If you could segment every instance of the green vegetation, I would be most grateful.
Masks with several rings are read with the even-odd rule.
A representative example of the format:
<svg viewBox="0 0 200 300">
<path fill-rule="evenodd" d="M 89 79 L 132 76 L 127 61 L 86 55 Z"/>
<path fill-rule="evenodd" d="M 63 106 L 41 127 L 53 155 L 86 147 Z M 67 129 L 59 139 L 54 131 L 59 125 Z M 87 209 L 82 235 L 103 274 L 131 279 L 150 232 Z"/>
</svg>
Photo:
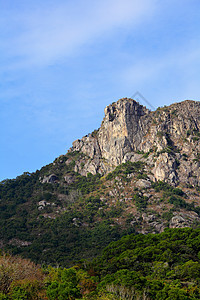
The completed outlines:
<svg viewBox="0 0 200 300">
<path fill-rule="evenodd" d="M 138 210 L 140 211 L 144 210 L 147 206 L 148 197 L 146 197 L 140 194 L 141 193 L 136 193 L 133 197 L 134 202 L 135 200 L 135 204 Z"/>
<path fill-rule="evenodd" d="M 155 150 L 151 149 L 149 151 L 143 154 L 143 157 L 146 158 L 150 155 L 149 154 L 153 152 Z"/>
<path fill-rule="evenodd" d="M 96 137 L 98 133 L 99 129 L 96 130 L 96 128 L 91 134 L 92 137 Z"/>
<path fill-rule="evenodd" d="M 161 138 L 166 135 L 165 134 L 163 131 L 158 131 L 157 134 L 158 137 Z"/>
<path fill-rule="evenodd" d="M 158 157 L 158 155 L 164 153 L 168 153 L 174 155 L 175 153 L 179 153 L 180 151 L 174 144 L 174 142 L 173 142 L 169 133 L 164 131 L 159 131 L 158 130 L 157 135 L 161 140 L 162 137 L 166 137 L 165 138 L 167 142 L 167 146 L 163 149 L 160 151 L 156 153 Z"/>
<path fill-rule="evenodd" d="M 119 198 L 109 194 L 109 184 L 118 186 L 116 177 L 120 178 L 120 184 L 126 185 L 128 181 L 132 180 L 130 174 L 133 174 L 135 179 L 148 178 L 145 169 L 145 163 L 140 161 L 134 162 L 128 162 L 118 166 L 114 171 L 108 174 L 106 178 L 89 173 L 85 177 L 73 171 L 76 160 L 80 160 L 80 167 L 84 166 L 85 155 L 79 152 L 70 152 L 66 155 L 58 157 L 53 163 L 32 174 L 26 173 L 13 180 L 6 180 L 0 183 L 0 224 L 1 228 L 0 237 L 4 244 L 4 249 L 14 254 L 19 254 L 23 257 L 29 258 L 37 263 L 49 263 L 53 265 L 72 266 L 74 262 L 82 258 L 86 259 L 96 257 L 104 247 L 113 241 L 117 240 L 127 233 L 134 233 L 140 225 L 136 221 L 134 225 L 127 221 L 126 211 L 127 203 Z M 200 215 L 200 208 L 186 202 L 184 192 L 163 182 L 157 182 L 151 184 L 156 193 L 162 193 L 161 199 L 173 205 L 170 214 L 174 210 L 184 209 L 195 211 Z M 135 186 L 130 195 L 138 213 L 146 212 L 148 208 L 148 198 Z M 56 176 L 54 181 L 42 183 L 43 178 L 48 178 L 52 173 Z M 164 221 L 170 222 L 169 217 L 162 212 Z"/>
<path fill-rule="evenodd" d="M 200 133 L 198 129 L 194 128 L 195 129 L 187 130 L 186 135 L 187 137 L 191 136 L 191 137 L 194 142 L 199 141 L 200 135 Z"/>
<path fill-rule="evenodd" d="M 192 160 L 195 162 L 199 162 L 200 160 L 200 153 L 197 153 L 196 158 Z"/>
<path fill-rule="evenodd" d="M 183 199 L 187 197 L 186 196 L 183 191 L 179 188 L 175 188 L 171 186 L 165 182 L 161 181 L 157 181 L 159 182 L 152 183 L 152 187 L 154 188 L 156 192 L 162 192 L 163 199 L 168 199 L 169 204 L 173 204 L 175 209 L 183 208 L 189 211 L 195 211 L 200 217 L 200 208 L 199 206 L 195 206 L 195 203 L 194 202 L 190 203 L 187 202 Z"/>
<path fill-rule="evenodd" d="M 154 183 L 152 183 L 152 187 L 154 188 L 156 192 L 164 191 L 166 196 L 176 195 L 180 196 L 184 196 L 184 192 L 181 189 L 172 187 L 172 186 L 167 183 L 163 181 L 158 181 Z"/>
<path fill-rule="evenodd" d="M 0 183 L 0 224 L 1 228 L 0 237 L 4 244 L 4 249 L 14 254 L 19 254 L 23 257 L 29 258 L 37 263 L 49 263 L 53 265 L 72 266 L 74 262 L 82 258 L 86 259 L 96 257 L 106 245 L 121 238 L 124 234 L 134 233 L 140 225 L 137 221 L 134 225 L 127 221 L 125 196 L 121 199 L 110 194 L 110 185 L 116 186 L 121 193 L 121 185 L 126 186 L 127 182 L 132 180 L 130 174 L 134 175 L 135 180 L 147 177 L 144 163 L 140 161 L 136 162 L 128 162 L 119 166 L 105 177 L 88 173 L 86 177 L 74 172 L 74 164 L 77 159 L 84 163 L 85 156 L 77 151 L 58 158 L 51 164 L 32 174 L 26 173 L 13 180 L 6 180 Z M 161 193 L 161 198 L 173 206 L 170 213 L 176 210 L 183 209 L 195 211 L 200 215 L 200 208 L 193 203 L 187 203 L 185 194 L 181 189 L 175 188 L 164 182 L 156 182 L 151 184 L 156 193 Z M 148 198 L 135 186 L 127 197 L 131 197 L 130 203 L 135 205 L 139 214 L 148 211 Z M 50 183 L 48 182 L 42 183 L 43 178 L 48 177 L 51 173 L 59 178 Z M 163 210 L 163 221 L 170 222 L 169 215 L 165 215 Z M 120 186 L 116 177 L 120 178 Z M 64 178 L 70 182 L 66 182 Z"/>
<path fill-rule="evenodd" d="M 170 113 L 175 116 L 177 115 L 177 110 L 175 109 Z"/>
<path fill-rule="evenodd" d="M 106 177 L 107 180 L 111 180 L 115 178 L 117 176 L 121 176 L 124 178 L 126 178 L 128 174 L 134 173 L 139 175 L 146 176 L 144 175 L 145 173 L 144 168 L 145 164 L 142 162 L 141 161 L 133 162 L 128 161 L 128 162 L 122 164 L 116 167 L 114 171 L 108 174 Z"/>
<path fill-rule="evenodd" d="M 112 241 L 119 239 L 124 234 L 134 232 L 134 228 L 130 225 L 124 228 L 113 221 L 113 218 L 119 217 L 123 211 L 122 204 L 109 207 L 105 201 L 100 200 L 100 195 L 105 190 L 104 182 L 99 174 L 95 175 L 88 173 L 87 176 L 83 176 L 73 171 L 73 162 L 78 159 L 85 157 L 77 151 L 58 158 L 51 164 L 32 174 L 26 173 L 13 180 L 6 180 L 0 183 L 0 228 L 1 226 L 0 238 L 4 243 L 4 249 L 10 251 L 14 254 L 19 254 L 38 263 L 44 263 L 59 264 L 65 266 L 73 265 L 73 262 L 82 258 L 94 257 L 99 254 L 102 249 Z M 142 169 L 143 164 L 139 162 L 134 164 L 128 163 L 117 169 L 115 174 L 120 174 L 126 178 L 127 174 L 136 171 L 138 175 Z M 40 178 L 44 178 L 50 174 L 55 174 L 59 179 L 52 183 L 42 183 Z M 70 177 L 71 183 L 67 184 L 63 179 L 65 177 Z"/>
<path fill-rule="evenodd" d="M 198 287 L 200 280 L 200 229 L 192 229 L 187 228 L 183 229 L 168 229 L 164 232 L 160 234 L 136 235 L 132 235 L 124 237 L 119 241 L 111 243 L 104 251 L 101 257 L 95 260 L 96 270 L 101 277 L 101 281 L 100 286 L 110 291 L 123 299 L 134 299 L 133 296 L 137 299 L 145 294 L 148 299 L 199 299 L 200 295 L 200 290 Z"/>
<path fill-rule="evenodd" d="M 183 228 L 185 229 L 168 229 L 160 234 L 135 235 L 135 234 L 128 235 L 117 241 L 111 243 L 103 250 L 102 254 L 91 262 L 81 260 L 74 266 L 70 268 L 55 268 L 48 266 L 42 268 L 27 260 L 3 254 L 0 257 L 0 299 L 14 300 L 21 299 L 44 299 L 55 300 L 74 299 L 93 300 L 97 299 L 112 300 L 134 299 L 163 300 L 196 300 L 200 298 L 200 229 Z"/>
</svg>

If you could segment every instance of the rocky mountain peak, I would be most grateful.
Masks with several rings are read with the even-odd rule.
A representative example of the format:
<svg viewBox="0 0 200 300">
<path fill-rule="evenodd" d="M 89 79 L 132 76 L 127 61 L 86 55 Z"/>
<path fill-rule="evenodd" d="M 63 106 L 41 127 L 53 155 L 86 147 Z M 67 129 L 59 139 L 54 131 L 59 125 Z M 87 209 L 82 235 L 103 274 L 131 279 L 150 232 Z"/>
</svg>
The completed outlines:
<svg viewBox="0 0 200 300">
<path fill-rule="evenodd" d="M 107 120 L 112 122 L 114 119 L 120 117 L 120 115 L 123 115 L 125 117 L 131 117 L 135 116 L 136 118 L 141 116 L 145 114 L 148 114 L 149 110 L 144 107 L 134 100 L 130 98 L 124 98 L 120 99 L 116 102 L 114 102 L 106 107 L 104 111 L 105 115 L 104 121 L 106 121 Z"/>
<path fill-rule="evenodd" d="M 78 151 L 85 154 L 83 161 L 76 162 L 75 170 L 85 176 L 89 171 L 93 174 L 99 173 L 106 174 L 111 171 L 120 164 L 129 161 L 135 161 L 142 160 L 151 168 L 152 181 L 163 180 L 175 185 L 180 183 L 195 184 L 199 184 L 200 176 L 199 169 L 199 161 L 200 151 L 199 140 L 200 134 L 199 130 L 200 126 L 200 102 L 188 100 L 182 102 L 159 108 L 155 111 L 151 111 L 134 100 L 130 98 L 123 98 L 109 105 L 105 109 L 105 116 L 99 129 L 81 139 L 74 142 L 70 152 Z"/>
</svg>

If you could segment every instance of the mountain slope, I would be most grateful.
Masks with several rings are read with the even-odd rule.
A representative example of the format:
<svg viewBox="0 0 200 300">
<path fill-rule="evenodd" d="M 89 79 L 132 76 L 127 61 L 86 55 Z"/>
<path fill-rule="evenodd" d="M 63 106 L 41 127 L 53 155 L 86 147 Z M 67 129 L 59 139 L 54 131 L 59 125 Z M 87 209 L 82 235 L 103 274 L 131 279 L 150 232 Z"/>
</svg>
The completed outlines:
<svg viewBox="0 0 200 300">
<path fill-rule="evenodd" d="M 54 162 L 31 174 L 25 173 L 14 180 L 6 180 L 0 183 L 0 246 L 39 262 L 67 265 L 71 265 L 74 260 L 96 256 L 109 242 L 117 240 L 125 234 L 130 233 L 162 232 L 165 227 L 176 228 L 189 226 L 194 227 L 199 226 L 200 206 L 199 184 L 200 173 L 199 169 L 200 103 L 193 101 L 186 101 L 162 108 L 152 112 L 131 99 L 124 98 L 106 107 L 105 112 L 105 117 L 99 129 L 81 139 L 74 142 L 68 153 L 57 158 Z"/>
</svg>

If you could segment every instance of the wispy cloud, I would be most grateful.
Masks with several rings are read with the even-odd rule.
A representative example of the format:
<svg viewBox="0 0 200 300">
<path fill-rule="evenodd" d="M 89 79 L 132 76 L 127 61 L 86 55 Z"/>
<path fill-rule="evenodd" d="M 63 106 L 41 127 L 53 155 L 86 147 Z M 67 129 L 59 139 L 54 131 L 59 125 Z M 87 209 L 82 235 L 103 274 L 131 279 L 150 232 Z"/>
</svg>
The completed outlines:
<svg viewBox="0 0 200 300">
<path fill-rule="evenodd" d="M 23 166 L 24 170 L 31 170 L 48 162 L 61 151 L 61 146 L 71 145 L 72 141 L 98 127 L 103 116 L 103 107 L 121 97 L 132 96 L 138 89 L 154 107 L 189 98 L 197 100 L 199 96 L 200 41 L 199 0 L 170 0 L 161 2 L 157 0 L 103 0 L 99 1 L 89 0 L 0 0 L 0 116 L 3 129 L 1 150 L 1 170 L 4 165 L 3 177 L 13 177 L 17 169 L 22 168 L 22 163 L 25 156 L 30 157 Z M 6 171 L 11 164 L 10 157 L 12 157 L 12 173 Z M 40 160 L 42 150 L 44 160 Z"/>
<path fill-rule="evenodd" d="M 180 99 L 179 100 L 199 98 L 199 75 L 197 71 L 198 70 L 197 66 L 200 65 L 200 43 L 191 39 L 187 44 L 179 44 L 178 46 L 170 48 L 168 51 L 160 53 L 159 55 L 152 54 L 149 58 L 142 57 L 138 57 L 137 61 L 132 62 L 132 64 L 124 69 L 119 76 L 118 80 L 122 82 L 122 85 L 131 86 L 135 86 L 139 89 L 148 90 L 150 85 L 154 92 L 154 97 L 157 97 L 157 101 L 164 98 L 169 101 L 173 101 L 172 97 Z M 163 94 L 157 95 L 156 89 L 160 91 Z M 163 97 L 164 92 L 167 94 Z M 155 105 L 160 103 L 158 101 Z"/>
<path fill-rule="evenodd" d="M 10 13 L 4 14 L 3 22 L 1 22 L 2 28 L 0 33 L 3 34 L 3 30 L 8 24 L 7 36 L 4 36 L 0 45 L 11 65 L 29 65 L 33 64 L 40 65 L 52 64 L 80 50 L 79 47 L 87 43 L 91 43 L 95 40 L 111 33 L 114 29 L 122 27 L 128 24 L 137 25 L 142 22 L 155 11 L 155 5 L 156 1 L 152 0 L 123 0 L 91 1 L 77 1 L 77 6 L 72 5 L 63 1 L 58 1 L 57 5 L 46 6 L 45 9 L 36 9 L 30 10 L 24 14 L 20 11 L 15 11 L 11 10 Z"/>
</svg>

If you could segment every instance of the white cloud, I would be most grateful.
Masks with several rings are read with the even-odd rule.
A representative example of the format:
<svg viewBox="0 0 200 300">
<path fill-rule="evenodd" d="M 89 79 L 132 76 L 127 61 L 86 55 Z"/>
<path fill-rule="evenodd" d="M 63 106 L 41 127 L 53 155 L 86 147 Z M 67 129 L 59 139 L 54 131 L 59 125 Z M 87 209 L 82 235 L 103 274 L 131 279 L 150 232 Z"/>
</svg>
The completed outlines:
<svg viewBox="0 0 200 300">
<path fill-rule="evenodd" d="M 187 45 L 184 44 L 172 48 L 167 52 L 162 52 L 159 56 L 155 56 L 155 54 L 153 54 L 148 58 L 143 57 L 137 58 L 137 62 L 132 63 L 131 65 L 123 70 L 120 75 L 120 79 L 122 84 L 126 82 L 127 85 L 141 86 L 141 84 L 150 83 L 154 83 L 158 82 L 160 87 L 160 80 L 167 77 L 176 78 L 177 83 L 185 83 L 182 87 L 182 91 L 189 91 L 189 85 L 192 86 L 196 75 L 196 80 L 199 80 L 199 76 L 197 73 L 197 65 L 200 64 L 200 44 L 189 40 Z"/>
<path fill-rule="evenodd" d="M 36 64 L 41 65 L 52 64 L 61 59 L 78 51 L 79 47 L 98 38 L 111 33 L 115 29 L 131 24 L 136 26 L 144 21 L 154 13 L 156 0 L 122 0 L 87 1 L 77 1 L 76 6 L 62 2 L 58 2 L 56 6 L 47 7 L 27 12 L 16 12 L 12 11 L 7 13 L 4 19 L 4 27 L 8 25 L 10 30 L 8 36 L 4 36 L 1 42 L 1 47 L 6 53 L 7 58 L 17 58 L 11 65 L 25 65 Z"/>
<path fill-rule="evenodd" d="M 178 45 L 173 45 L 167 52 L 159 52 L 159 56 L 153 53 L 147 58 L 143 57 L 143 56 L 135 58 L 134 62 L 128 67 L 124 68 L 121 73 L 116 75 L 117 84 L 126 87 L 126 91 L 130 91 L 130 97 L 137 91 L 143 94 L 154 107 L 166 105 L 188 99 L 193 100 L 200 100 L 200 93 L 199 82 L 200 78 L 199 74 L 200 60 L 200 45 L 199 41 L 187 40 L 187 43 L 184 42 Z"/>
</svg>

